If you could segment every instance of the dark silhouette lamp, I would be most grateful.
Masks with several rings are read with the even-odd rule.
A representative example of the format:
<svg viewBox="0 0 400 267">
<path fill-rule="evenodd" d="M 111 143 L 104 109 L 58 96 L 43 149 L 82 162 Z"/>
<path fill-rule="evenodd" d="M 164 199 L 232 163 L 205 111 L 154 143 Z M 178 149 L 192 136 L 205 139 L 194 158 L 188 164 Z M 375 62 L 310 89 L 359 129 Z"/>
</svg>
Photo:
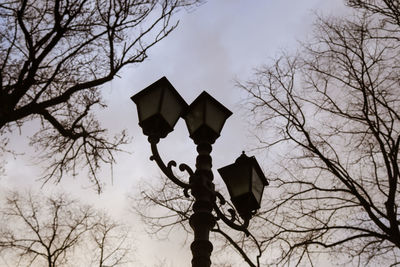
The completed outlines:
<svg viewBox="0 0 400 267">
<path fill-rule="evenodd" d="M 139 124 L 146 136 L 158 138 L 165 138 L 173 129 L 178 120 L 186 110 L 188 105 L 171 84 L 166 77 L 163 77 L 130 98 L 137 105 L 139 120 Z"/>
<path fill-rule="evenodd" d="M 187 127 L 189 131 L 190 136 L 196 144 L 202 143 L 206 143 L 213 144 L 219 136 L 224 124 L 228 117 L 232 115 L 232 112 L 208 94 L 207 92 L 203 91 L 189 106 L 186 113 L 183 116 L 186 122 Z"/>
<path fill-rule="evenodd" d="M 242 218 L 247 219 L 251 218 L 255 211 L 259 209 L 264 188 L 268 183 L 257 161 L 254 156 L 249 157 L 243 152 L 241 156 L 236 159 L 235 163 L 232 164 L 219 169 L 218 170 L 228 189 L 232 202 Z"/>
</svg>

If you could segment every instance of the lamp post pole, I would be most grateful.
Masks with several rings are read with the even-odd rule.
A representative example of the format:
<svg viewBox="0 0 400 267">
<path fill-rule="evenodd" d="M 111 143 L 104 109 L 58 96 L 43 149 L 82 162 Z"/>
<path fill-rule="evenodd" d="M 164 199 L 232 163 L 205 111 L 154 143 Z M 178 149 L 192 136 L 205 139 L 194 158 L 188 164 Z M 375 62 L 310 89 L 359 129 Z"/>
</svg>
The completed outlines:
<svg viewBox="0 0 400 267">
<path fill-rule="evenodd" d="M 215 218 L 212 214 L 213 206 L 216 200 L 213 181 L 213 174 L 211 170 L 212 164 L 212 159 L 210 155 L 212 149 L 211 144 L 201 143 L 197 147 L 198 155 L 196 159 L 196 171 L 190 178 L 189 182 L 191 190 L 191 193 L 195 199 L 193 206 L 193 213 L 190 218 L 189 222 L 194 232 L 194 240 L 191 246 L 193 256 L 192 263 L 192 267 L 207 267 L 211 265 L 210 257 L 213 249 L 212 243 L 209 240 L 209 234 L 215 223 Z"/>
<path fill-rule="evenodd" d="M 195 99 L 189 107 L 183 99 L 165 77 L 163 77 L 131 98 L 137 104 L 139 119 L 139 123 L 151 146 L 152 155 L 150 159 L 155 161 L 164 174 L 173 182 L 184 189 L 185 196 L 189 198 L 189 189 L 194 199 L 193 212 L 189 220 L 190 225 L 194 233 L 194 240 L 191 245 L 192 257 L 192 267 L 211 267 L 211 255 L 213 246 L 209 239 L 210 232 L 215 225 L 216 221 L 220 219 L 231 228 L 249 234 L 247 227 L 252 216 L 259 207 L 264 186 L 268 184 L 266 179 L 254 157 L 248 157 L 244 154 L 237 159 L 235 163 L 224 167 L 218 170 L 227 186 L 234 206 L 238 213 L 232 209 L 227 209 L 230 214 L 229 219 L 220 206 L 226 204 L 224 197 L 215 190 L 215 186 L 213 182 L 212 161 L 211 155 L 212 145 L 219 136 L 226 119 L 233 113 L 205 92 Z M 185 119 L 190 135 L 197 147 L 196 168 L 194 172 L 187 164 L 179 164 L 179 170 L 189 172 L 189 183 L 186 183 L 175 176 L 171 168 L 176 166 L 175 161 L 169 161 L 167 165 L 162 160 L 157 149 L 157 145 L 161 138 L 165 138 L 173 129 L 177 121 L 181 116 Z M 218 197 L 220 205 L 216 204 Z"/>
</svg>

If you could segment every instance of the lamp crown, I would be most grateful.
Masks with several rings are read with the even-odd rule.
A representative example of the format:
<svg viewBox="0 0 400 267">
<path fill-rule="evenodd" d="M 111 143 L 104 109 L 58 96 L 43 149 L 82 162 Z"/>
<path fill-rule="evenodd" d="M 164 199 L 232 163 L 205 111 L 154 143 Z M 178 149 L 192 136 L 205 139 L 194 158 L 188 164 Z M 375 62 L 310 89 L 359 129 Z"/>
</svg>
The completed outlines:
<svg viewBox="0 0 400 267">
<path fill-rule="evenodd" d="M 235 161 L 235 163 L 238 163 L 247 161 L 252 158 L 254 158 L 254 156 L 250 157 L 248 157 L 245 153 L 245 151 L 242 151 L 242 153 Z"/>
</svg>

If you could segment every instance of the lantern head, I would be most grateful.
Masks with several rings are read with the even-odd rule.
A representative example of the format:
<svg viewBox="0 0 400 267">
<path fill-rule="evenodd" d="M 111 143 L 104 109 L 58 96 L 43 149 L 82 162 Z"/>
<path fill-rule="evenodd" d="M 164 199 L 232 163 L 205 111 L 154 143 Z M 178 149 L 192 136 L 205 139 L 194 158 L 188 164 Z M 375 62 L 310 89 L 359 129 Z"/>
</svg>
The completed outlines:
<svg viewBox="0 0 400 267">
<path fill-rule="evenodd" d="M 155 82 L 130 98 L 137 106 L 139 120 L 139 124 L 143 130 L 144 134 L 150 137 L 163 138 L 167 136 L 169 132 L 173 131 L 174 126 L 179 118 L 187 108 L 187 104 L 167 79 L 165 76 Z"/>
<path fill-rule="evenodd" d="M 246 156 L 244 151 L 241 156 L 232 164 L 219 169 L 218 170 L 228 189 L 232 202 L 242 218 L 249 220 L 254 212 L 259 209 L 264 188 L 268 183 L 257 161 L 254 156 L 250 157 Z"/>
<path fill-rule="evenodd" d="M 182 116 L 185 119 L 190 136 L 194 141 L 197 144 L 204 142 L 205 143 L 213 144 L 220 135 L 220 133 L 227 118 L 232 115 L 232 112 L 204 91 L 189 105 L 186 113 Z"/>
</svg>

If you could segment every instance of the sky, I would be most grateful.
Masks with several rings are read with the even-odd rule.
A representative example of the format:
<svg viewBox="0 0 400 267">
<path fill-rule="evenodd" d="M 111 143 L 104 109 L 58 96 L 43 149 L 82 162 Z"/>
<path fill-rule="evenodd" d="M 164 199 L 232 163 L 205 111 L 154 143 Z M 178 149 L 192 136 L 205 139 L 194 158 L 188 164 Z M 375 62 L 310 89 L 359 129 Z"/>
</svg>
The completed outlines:
<svg viewBox="0 0 400 267">
<path fill-rule="evenodd" d="M 182 246 L 180 236 L 172 236 L 170 241 L 155 240 L 144 234 L 144 226 L 130 210 L 132 203 L 127 197 L 138 193 L 138 184 L 144 182 L 156 183 L 161 174 L 155 163 L 149 160 L 150 147 L 138 124 L 136 109 L 130 97 L 165 75 L 186 101 L 190 104 L 204 89 L 215 98 L 233 112 L 223 128 L 221 135 L 213 147 L 213 170 L 232 163 L 244 149 L 248 155 L 255 155 L 264 169 L 268 168 L 268 154 L 251 150 L 256 144 L 249 125 L 244 105 L 246 94 L 235 87 L 235 80 L 249 80 L 255 68 L 264 64 L 278 55 L 282 50 L 291 52 L 298 48 L 298 40 L 305 40 L 311 32 L 315 12 L 329 15 L 343 12 L 343 0 L 219 0 L 206 2 L 195 9 L 183 10 L 174 17 L 180 20 L 178 28 L 168 37 L 151 49 L 145 62 L 125 69 L 121 72 L 119 77 L 104 86 L 104 97 L 109 106 L 98 114 L 99 119 L 110 132 L 117 132 L 125 128 L 132 137 L 132 142 L 123 148 L 129 152 L 119 154 L 113 167 L 113 180 L 109 180 L 109 171 L 105 170 L 103 174 L 106 185 L 103 193 L 99 195 L 86 184 L 83 176 L 75 179 L 67 177 L 57 186 L 45 185 L 42 190 L 48 193 L 60 190 L 67 191 L 73 196 L 107 211 L 112 215 L 133 225 L 136 242 L 136 253 L 141 262 L 140 266 L 151 266 L 164 259 L 173 267 L 188 266 L 191 258 L 189 243 Z M 34 178 L 40 176 L 40 168 L 32 163 L 33 150 L 27 146 L 26 137 L 36 126 L 31 124 L 29 129 L 21 134 L 15 133 L 11 144 L 14 149 L 23 155 L 14 158 L 8 155 L 5 174 L 0 179 L 3 188 L 38 188 L 42 185 Z M 174 132 L 160 142 L 160 152 L 165 162 L 173 159 L 180 163 L 185 162 L 193 167 L 196 155 L 195 146 L 190 138 L 182 119 L 177 125 Z M 222 179 L 214 171 L 215 183 L 222 186 Z"/>
</svg>

